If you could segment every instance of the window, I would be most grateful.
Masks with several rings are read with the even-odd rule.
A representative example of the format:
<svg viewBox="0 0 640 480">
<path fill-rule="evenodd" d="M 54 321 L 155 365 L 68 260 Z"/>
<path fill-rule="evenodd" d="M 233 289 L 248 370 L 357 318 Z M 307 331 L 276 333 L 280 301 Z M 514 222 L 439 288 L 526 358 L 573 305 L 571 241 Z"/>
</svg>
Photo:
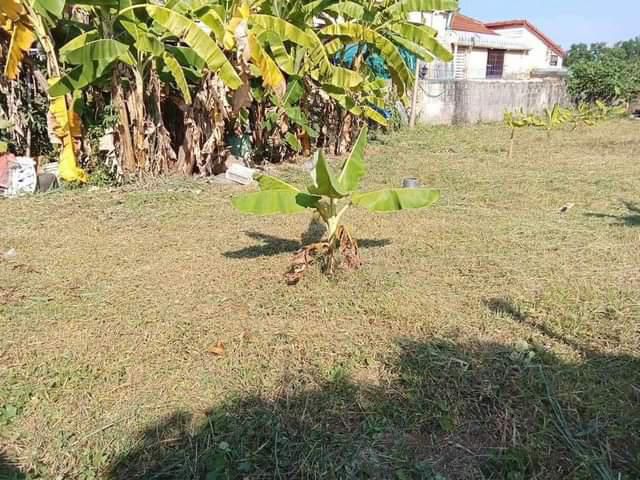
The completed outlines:
<svg viewBox="0 0 640 480">
<path fill-rule="evenodd" d="M 550 58 L 550 66 L 555 67 L 557 67 L 559 62 L 559 58 L 558 55 L 552 54 Z"/>
<path fill-rule="evenodd" d="M 499 79 L 503 77 L 504 66 L 505 52 L 504 50 L 489 50 L 488 55 L 486 73 L 486 78 L 491 79 Z"/>
</svg>

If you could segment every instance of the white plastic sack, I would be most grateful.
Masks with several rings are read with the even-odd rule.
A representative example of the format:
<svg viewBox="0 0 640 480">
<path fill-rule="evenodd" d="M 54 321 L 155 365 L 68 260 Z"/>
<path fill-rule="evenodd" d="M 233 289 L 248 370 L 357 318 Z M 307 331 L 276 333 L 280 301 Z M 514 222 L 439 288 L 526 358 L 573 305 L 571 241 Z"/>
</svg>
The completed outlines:
<svg viewBox="0 0 640 480">
<path fill-rule="evenodd" d="M 10 196 L 14 196 L 23 194 L 34 193 L 37 186 L 37 178 L 35 162 L 31 157 L 16 157 L 15 160 L 11 160 L 9 163 L 9 180 L 5 195 Z"/>
</svg>

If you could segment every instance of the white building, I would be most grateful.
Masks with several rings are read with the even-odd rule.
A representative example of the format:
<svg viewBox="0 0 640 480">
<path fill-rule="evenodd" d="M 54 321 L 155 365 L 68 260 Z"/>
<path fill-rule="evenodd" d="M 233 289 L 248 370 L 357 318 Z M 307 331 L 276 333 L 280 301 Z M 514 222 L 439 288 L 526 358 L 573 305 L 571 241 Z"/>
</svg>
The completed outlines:
<svg viewBox="0 0 640 480">
<path fill-rule="evenodd" d="M 506 21 L 484 23 L 487 27 L 503 37 L 522 42 L 529 47 L 529 52 L 525 64 L 527 68 L 531 69 L 562 68 L 566 54 L 561 47 L 531 23 L 526 20 L 512 20 Z"/>
<path fill-rule="evenodd" d="M 569 100 L 565 83 L 566 70 L 562 68 L 564 53 L 560 47 L 531 24 L 524 20 L 491 23 L 487 24 L 461 14 L 443 13 L 412 13 L 410 21 L 429 25 L 438 31 L 438 41 L 453 53 L 454 61 L 447 63 L 436 61 L 426 63 L 420 62 L 418 71 L 420 80 L 416 85 L 416 117 L 420 122 L 445 124 L 460 123 L 495 122 L 503 120 L 504 111 L 516 111 L 522 109 L 527 112 L 537 114 L 556 104 L 566 105 Z"/>
<path fill-rule="evenodd" d="M 435 62 L 425 67 L 420 77 L 435 79 L 501 79 L 510 80 L 531 78 L 532 72 L 536 71 L 548 73 L 561 72 L 565 53 L 562 48 L 529 22 L 525 20 L 519 20 L 485 23 L 460 14 L 437 13 L 422 15 L 422 22 L 438 30 L 440 42 L 449 47 L 454 54 L 454 61 L 449 64 Z M 419 12 L 411 15 L 411 21 L 421 21 Z"/>
</svg>

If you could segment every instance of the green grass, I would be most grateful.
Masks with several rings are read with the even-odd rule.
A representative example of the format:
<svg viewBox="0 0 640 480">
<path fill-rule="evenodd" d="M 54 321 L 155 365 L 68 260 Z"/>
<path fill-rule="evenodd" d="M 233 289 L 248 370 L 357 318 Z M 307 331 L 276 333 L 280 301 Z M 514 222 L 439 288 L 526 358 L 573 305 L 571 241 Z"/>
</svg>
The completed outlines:
<svg viewBox="0 0 640 480">
<path fill-rule="evenodd" d="M 360 271 L 329 280 L 313 269 L 297 287 L 286 287 L 283 274 L 309 223 L 309 217 L 248 217 L 233 212 L 229 199 L 239 189 L 195 181 L 169 180 L 119 189 L 79 190 L 0 202 L 0 253 L 15 247 L 18 257 L 0 263 L 0 478 L 147 479 L 289 478 L 464 479 L 636 479 L 640 477 L 640 138 L 637 122 L 618 121 L 574 132 L 522 132 L 512 161 L 505 159 L 509 133 L 500 126 L 422 129 L 380 137 L 368 149 L 368 188 L 400 184 L 402 177 L 416 176 L 442 192 L 442 201 L 431 210 L 378 216 L 354 210 L 346 218 L 367 262 Z M 303 168 L 291 164 L 277 169 L 291 180 L 304 181 Z M 221 340 L 225 355 L 213 356 L 207 349 Z"/>
</svg>

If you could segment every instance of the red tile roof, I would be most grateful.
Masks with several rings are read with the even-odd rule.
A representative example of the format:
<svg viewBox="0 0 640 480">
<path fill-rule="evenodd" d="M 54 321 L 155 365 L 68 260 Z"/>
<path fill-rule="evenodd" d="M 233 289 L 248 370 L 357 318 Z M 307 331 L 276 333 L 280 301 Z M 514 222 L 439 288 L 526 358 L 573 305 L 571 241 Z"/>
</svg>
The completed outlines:
<svg viewBox="0 0 640 480">
<path fill-rule="evenodd" d="M 461 31 L 491 35 L 497 35 L 494 31 L 488 28 L 481 22 L 475 19 L 457 13 L 454 16 L 452 22 L 452 29 L 457 31 Z"/>
<path fill-rule="evenodd" d="M 526 20 L 510 20 L 506 21 L 490 22 L 483 24 L 489 29 L 496 30 L 512 28 L 525 28 L 540 39 L 547 47 L 560 56 L 565 57 L 566 53 L 561 47 L 547 36 L 534 25 Z"/>
</svg>

